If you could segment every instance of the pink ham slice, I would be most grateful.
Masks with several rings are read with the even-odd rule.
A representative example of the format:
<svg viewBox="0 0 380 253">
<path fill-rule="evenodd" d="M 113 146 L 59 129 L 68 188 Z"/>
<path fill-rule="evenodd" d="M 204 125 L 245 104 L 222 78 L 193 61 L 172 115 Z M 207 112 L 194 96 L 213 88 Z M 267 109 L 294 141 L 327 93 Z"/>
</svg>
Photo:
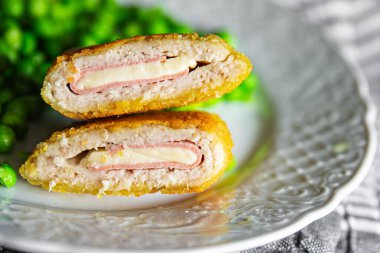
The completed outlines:
<svg viewBox="0 0 380 253">
<path fill-rule="evenodd" d="M 189 68 L 183 71 L 172 75 L 166 75 L 148 79 L 140 79 L 131 81 L 121 82 L 114 82 L 105 84 L 100 87 L 83 89 L 79 89 L 76 84 L 88 73 L 97 71 L 102 70 L 115 68 L 124 66 L 128 66 L 138 64 L 143 64 L 145 63 L 165 61 L 167 57 L 165 56 L 157 56 L 155 57 L 148 57 L 138 61 L 111 65 L 90 67 L 79 72 L 80 73 L 74 77 L 74 82 L 69 84 L 69 87 L 72 92 L 76 94 L 81 95 L 99 92 L 113 88 L 122 87 L 127 87 L 144 84 L 150 83 L 154 83 L 167 80 L 173 80 L 185 76 L 189 73 Z"/>
<path fill-rule="evenodd" d="M 201 148 L 197 146 L 193 142 L 189 141 L 174 141 L 172 142 L 162 143 L 156 144 L 134 145 L 128 145 L 128 147 L 133 148 L 150 148 L 161 147 L 182 148 L 187 149 L 192 151 L 196 154 L 197 158 L 193 164 L 189 165 L 184 164 L 176 162 L 159 162 L 151 163 L 129 164 L 120 164 L 92 167 L 87 167 L 91 171 L 97 171 L 120 170 L 128 170 L 151 169 L 167 168 L 180 169 L 192 169 L 198 166 L 202 163 L 203 159 L 203 154 L 202 156 Z M 106 148 L 110 154 L 114 154 L 121 150 L 125 148 L 121 145 L 111 145 Z"/>
</svg>

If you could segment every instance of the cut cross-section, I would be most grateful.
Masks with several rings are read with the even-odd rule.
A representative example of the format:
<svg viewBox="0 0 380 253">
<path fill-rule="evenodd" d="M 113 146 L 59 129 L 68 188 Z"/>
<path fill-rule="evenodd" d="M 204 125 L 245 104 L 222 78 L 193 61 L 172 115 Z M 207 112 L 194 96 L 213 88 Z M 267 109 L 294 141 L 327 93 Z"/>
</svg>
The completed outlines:
<svg viewBox="0 0 380 253">
<path fill-rule="evenodd" d="M 54 65 L 50 68 L 45 78 L 41 94 L 45 101 L 68 118 L 87 119 L 99 118 L 167 109 L 209 100 L 230 92 L 240 84 L 251 72 L 252 66 L 248 58 L 235 50 L 222 39 L 214 35 L 208 35 L 201 37 L 195 34 L 165 34 L 161 35 L 138 36 L 104 44 L 80 49 L 63 54 L 57 58 Z"/>
<path fill-rule="evenodd" d="M 178 194 L 182 193 L 201 192 L 210 186 L 220 177 L 231 160 L 231 153 L 232 141 L 226 125 L 218 116 L 204 112 L 161 112 L 95 121 L 79 127 L 75 127 L 53 134 L 51 138 L 44 142 L 39 144 L 33 153 L 20 169 L 20 174 L 32 184 L 41 186 L 45 189 L 54 191 L 108 195 L 138 195 L 157 192 Z"/>
<path fill-rule="evenodd" d="M 176 141 L 178 142 L 173 142 L 145 145 L 125 146 L 127 147 L 119 146 L 117 148 L 92 150 L 87 153 L 85 157 L 80 162 L 91 171 L 116 170 L 122 169 L 123 170 L 148 169 L 164 168 L 183 169 L 193 169 L 201 163 L 202 156 L 200 148 L 195 145 L 194 143 L 186 141 Z"/>
<path fill-rule="evenodd" d="M 158 57 L 150 58 L 137 62 L 106 66 L 100 66 L 85 70 L 80 72 L 77 79 L 70 85 L 70 89 L 77 94 L 85 94 L 104 91 L 113 88 L 117 87 L 132 86 L 138 84 L 153 83 L 167 80 L 171 80 L 179 78 L 188 74 L 190 69 L 195 68 L 197 64 L 195 59 L 185 56 L 179 56 L 174 58 Z"/>
</svg>

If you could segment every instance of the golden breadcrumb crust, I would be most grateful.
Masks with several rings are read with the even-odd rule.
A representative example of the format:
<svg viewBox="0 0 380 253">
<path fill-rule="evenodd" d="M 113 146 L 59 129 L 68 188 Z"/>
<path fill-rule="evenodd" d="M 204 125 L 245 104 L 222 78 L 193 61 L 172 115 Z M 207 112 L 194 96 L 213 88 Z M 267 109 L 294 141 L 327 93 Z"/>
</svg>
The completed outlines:
<svg viewBox="0 0 380 253">
<path fill-rule="evenodd" d="M 217 115 L 204 112 L 165 112 L 149 113 L 140 115 L 109 119 L 89 123 L 79 127 L 74 127 L 61 131 L 56 132 L 47 140 L 37 145 L 33 152 L 21 167 L 19 171 L 22 177 L 26 179 L 30 184 L 40 186 L 45 189 L 49 189 L 49 181 L 44 181 L 39 179 L 36 164 L 37 158 L 45 153 L 50 144 L 61 141 L 63 136 L 68 137 L 91 130 L 106 129 L 112 132 L 117 131 L 122 128 L 135 128 L 148 125 L 160 125 L 175 129 L 188 128 L 196 128 L 206 132 L 214 136 L 218 142 L 221 142 L 226 155 L 223 168 L 219 170 L 217 174 L 200 185 L 192 187 L 182 186 L 165 186 L 158 188 L 151 189 L 145 184 L 134 185 L 131 191 L 126 190 L 118 191 L 105 191 L 101 195 L 134 195 L 139 196 L 144 194 L 157 192 L 160 191 L 166 194 L 177 194 L 203 191 L 218 179 L 222 174 L 231 161 L 232 157 L 231 149 L 233 145 L 229 131 L 225 123 Z M 85 185 L 72 185 L 59 181 L 51 190 L 60 192 L 99 194 L 100 187 L 95 185 L 90 187 Z"/>
<path fill-rule="evenodd" d="M 230 51 L 230 55 L 234 57 L 236 60 L 240 60 L 246 63 L 246 68 L 242 70 L 236 78 L 226 82 L 220 86 L 214 86 L 213 83 L 207 83 L 204 85 L 210 87 L 207 93 L 203 92 L 204 87 L 193 88 L 187 91 L 175 98 L 163 99 L 155 102 L 149 101 L 145 101 L 141 98 L 133 100 L 125 100 L 100 104 L 99 103 L 98 110 L 84 113 L 68 111 L 60 106 L 59 103 L 52 101 L 45 95 L 46 91 L 46 86 L 42 87 L 41 94 L 46 103 L 59 112 L 68 117 L 78 119 L 86 119 L 99 118 L 119 115 L 152 111 L 187 105 L 193 103 L 203 102 L 230 92 L 242 83 L 248 76 L 252 70 L 252 65 L 249 59 L 244 55 L 234 50 L 234 48 L 228 44 L 222 39 L 215 35 L 210 34 L 200 38 L 197 34 L 158 34 L 147 36 L 138 36 L 131 38 L 124 39 L 101 45 L 98 45 L 69 52 L 57 57 L 55 62 L 48 72 L 47 76 L 58 68 L 61 63 L 66 61 L 70 63 L 72 59 L 80 56 L 96 54 L 117 46 L 138 41 L 144 41 L 148 42 L 152 40 L 171 39 L 189 41 L 206 41 L 210 43 L 221 44 Z"/>
</svg>

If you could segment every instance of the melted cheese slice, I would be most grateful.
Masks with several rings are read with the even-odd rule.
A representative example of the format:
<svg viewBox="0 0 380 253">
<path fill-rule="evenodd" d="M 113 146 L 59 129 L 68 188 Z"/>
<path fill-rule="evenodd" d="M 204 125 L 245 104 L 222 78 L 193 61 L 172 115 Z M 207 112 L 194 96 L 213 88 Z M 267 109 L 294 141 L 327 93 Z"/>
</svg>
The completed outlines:
<svg viewBox="0 0 380 253">
<path fill-rule="evenodd" d="M 151 163 L 156 163 L 173 162 L 180 163 L 186 165 L 191 165 L 195 163 L 198 158 L 197 154 L 193 151 L 185 148 L 168 147 L 140 148 L 131 148 L 129 147 L 122 150 L 116 152 L 112 154 L 105 150 L 93 150 L 88 153 L 82 160 L 83 165 L 87 167 L 91 167 L 98 168 L 103 166 L 122 165 L 146 164 Z"/>
<path fill-rule="evenodd" d="M 164 61 L 151 62 L 108 68 L 87 73 L 78 81 L 76 85 L 78 89 L 93 89 L 111 83 L 115 83 L 132 82 L 138 80 L 148 80 L 166 76 L 169 77 L 184 71 L 190 68 L 194 68 L 197 64 L 196 60 L 185 56 L 180 56 L 175 58 L 171 58 Z"/>
</svg>

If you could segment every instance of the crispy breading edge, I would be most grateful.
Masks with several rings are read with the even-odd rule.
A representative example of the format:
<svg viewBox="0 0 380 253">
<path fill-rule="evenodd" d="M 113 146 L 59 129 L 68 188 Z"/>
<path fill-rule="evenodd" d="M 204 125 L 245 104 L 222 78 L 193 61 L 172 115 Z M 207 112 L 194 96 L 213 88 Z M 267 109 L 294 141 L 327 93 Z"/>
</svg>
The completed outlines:
<svg viewBox="0 0 380 253">
<path fill-rule="evenodd" d="M 188 40 L 194 41 L 199 40 L 218 44 L 222 44 L 228 49 L 235 60 L 240 60 L 246 63 L 246 67 L 235 79 L 225 83 L 217 88 L 211 88 L 208 93 L 201 92 L 205 87 L 199 87 L 196 89 L 191 89 L 180 96 L 174 99 L 161 100 L 154 103 L 150 101 L 142 101 L 142 98 L 130 101 L 128 100 L 106 103 L 99 106 L 97 111 L 93 111 L 84 113 L 74 112 L 66 110 L 49 99 L 45 94 L 46 90 L 45 84 L 41 91 L 41 95 L 47 104 L 65 116 L 77 119 L 85 119 L 100 118 L 119 115 L 152 111 L 182 106 L 198 102 L 203 102 L 229 92 L 236 88 L 240 83 L 246 79 L 252 70 L 252 64 L 246 56 L 234 50 L 234 48 L 228 44 L 222 39 L 215 35 L 210 34 L 200 38 L 197 34 L 157 34 L 148 36 L 140 36 L 119 40 L 109 43 L 76 50 L 57 57 L 56 61 L 48 71 L 46 77 L 58 68 L 60 64 L 66 61 L 70 63 L 72 59 L 80 56 L 87 55 L 96 54 L 117 46 L 138 41 L 145 41 L 165 39 Z M 207 83 L 206 86 L 213 87 L 212 83 Z"/>
<path fill-rule="evenodd" d="M 124 190 L 115 192 L 111 191 L 105 191 L 102 195 L 134 195 L 139 196 L 148 193 L 152 193 L 160 191 L 166 194 L 177 194 L 203 191 L 218 179 L 222 174 L 231 161 L 232 157 L 231 149 L 233 145 L 229 131 L 225 123 L 217 115 L 204 112 L 159 112 L 155 113 L 150 113 L 133 116 L 126 116 L 121 118 L 101 120 L 96 122 L 91 122 L 85 125 L 78 127 L 74 127 L 61 131 L 56 132 L 47 140 L 38 144 L 35 149 L 26 161 L 20 168 L 19 172 L 23 178 L 33 185 L 37 185 L 47 190 L 49 189 L 49 182 L 39 180 L 36 165 L 37 157 L 45 153 L 51 144 L 61 140 L 63 136 L 67 137 L 91 130 L 102 129 L 107 129 L 110 131 L 116 131 L 124 127 L 131 128 L 135 128 L 146 125 L 160 125 L 169 127 L 175 129 L 194 127 L 213 135 L 216 139 L 222 143 L 226 157 L 223 167 L 214 177 L 210 178 L 202 184 L 194 187 L 180 186 L 173 186 L 150 189 L 145 184 L 135 185 L 131 191 Z M 86 193 L 93 194 L 99 194 L 100 187 L 87 188 L 82 185 L 75 186 L 58 181 L 52 190 L 56 192 Z"/>
</svg>

